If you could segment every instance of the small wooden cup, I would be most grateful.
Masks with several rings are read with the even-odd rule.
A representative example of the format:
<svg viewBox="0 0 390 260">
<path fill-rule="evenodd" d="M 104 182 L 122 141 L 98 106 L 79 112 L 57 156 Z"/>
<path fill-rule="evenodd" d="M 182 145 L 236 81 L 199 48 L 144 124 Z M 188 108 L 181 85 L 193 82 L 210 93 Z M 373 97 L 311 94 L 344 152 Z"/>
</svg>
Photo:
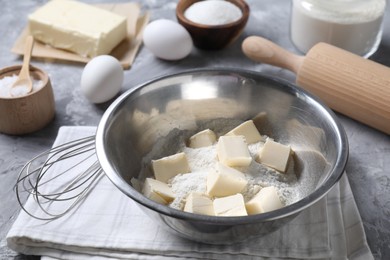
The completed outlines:
<svg viewBox="0 0 390 260">
<path fill-rule="evenodd" d="M 14 135 L 19 135 L 31 133 L 41 129 L 51 122 L 55 114 L 55 105 L 53 92 L 50 80 L 47 74 L 38 68 L 30 66 L 30 74 L 33 79 L 42 81 L 43 87 L 36 91 L 33 91 L 27 95 L 19 97 L 12 97 L 8 98 L 0 97 L 0 132 L 2 133 Z M 21 65 L 17 65 L 4 68 L 0 70 L 0 80 L 6 76 L 18 75 L 21 69 Z"/>
<path fill-rule="evenodd" d="M 176 12 L 176 16 L 179 23 L 185 27 L 190 34 L 193 40 L 195 46 L 202 49 L 214 50 L 221 49 L 234 42 L 240 35 L 245 27 L 249 17 L 250 11 L 249 7 L 244 0 L 227 0 L 241 9 L 242 13 L 242 17 L 238 20 L 234 22 L 226 24 L 220 25 L 204 25 L 193 22 L 187 19 L 184 15 L 185 10 L 190 6 L 195 3 L 202 0 L 180 0 L 177 5 Z"/>
</svg>

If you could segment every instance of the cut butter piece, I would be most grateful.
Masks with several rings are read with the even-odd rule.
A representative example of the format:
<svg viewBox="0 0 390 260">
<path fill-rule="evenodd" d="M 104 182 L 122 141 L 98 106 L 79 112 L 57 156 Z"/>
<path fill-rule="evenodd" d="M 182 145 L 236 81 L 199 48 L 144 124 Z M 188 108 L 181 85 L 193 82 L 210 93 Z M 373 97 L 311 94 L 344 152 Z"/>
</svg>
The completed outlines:
<svg viewBox="0 0 390 260">
<path fill-rule="evenodd" d="M 213 145 L 216 141 L 216 135 L 212 130 L 208 129 L 206 129 L 194 135 L 189 138 L 189 147 L 194 148 L 199 148 Z"/>
<path fill-rule="evenodd" d="M 207 188 L 207 195 L 215 197 L 222 197 L 231 195 L 236 194 L 242 191 L 247 184 L 247 181 L 243 173 L 233 168 L 224 165 L 220 163 L 217 163 L 217 171 L 212 171 L 208 173 L 206 186 Z"/>
<path fill-rule="evenodd" d="M 259 159 L 260 163 L 264 164 L 281 172 L 285 172 L 288 161 L 290 156 L 291 150 L 290 146 L 287 146 L 274 141 L 269 138 L 268 138 L 259 153 Z"/>
<path fill-rule="evenodd" d="M 156 160 L 152 160 L 152 166 L 154 173 L 156 179 L 163 182 L 167 183 L 167 181 L 178 174 L 183 173 L 189 173 L 190 169 L 187 158 L 185 154 L 186 153 L 181 152 L 170 156 L 164 157 L 160 159 Z"/>
<path fill-rule="evenodd" d="M 214 211 L 216 216 L 246 216 L 248 215 L 245 207 L 244 199 L 241 193 L 225 197 L 219 198 L 214 199 L 213 203 L 214 207 Z"/>
<path fill-rule="evenodd" d="M 218 141 L 217 146 L 217 153 L 219 161 L 224 164 L 231 167 L 240 166 L 248 166 L 252 162 L 252 158 L 249 152 L 248 147 L 243 136 L 221 136 Z"/>
<path fill-rule="evenodd" d="M 198 214 L 209 215 L 213 216 L 214 214 L 213 202 L 210 197 L 204 194 L 196 192 L 192 192 L 187 196 L 186 203 L 184 209 L 185 213 L 186 212 Z"/>
<path fill-rule="evenodd" d="M 53 0 L 44 5 L 28 16 L 28 25 L 30 33 L 35 39 L 59 49 L 64 49 L 78 54 L 85 57 L 93 57 L 104 54 L 109 54 L 127 35 L 127 21 L 126 17 L 80 2 L 69 0 Z"/>
<path fill-rule="evenodd" d="M 270 187 L 265 187 L 260 190 L 253 198 L 246 203 L 246 209 L 249 215 L 258 214 L 266 212 L 275 210 L 280 208 L 283 207 L 283 203 L 281 202 L 276 189 L 274 186 L 268 186 Z"/>
<path fill-rule="evenodd" d="M 167 184 L 151 178 L 146 178 L 143 188 L 142 192 L 146 197 L 159 203 L 165 205 L 174 200 L 175 196 L 171 189 Z"/>
<path fill-rule="evenodd" d="M 248 144 L 250 144 L 258 142 L 262 140 L 262 138 L 260 134 L 253 121 L 252 120 L 248 120 L 230 131 L 225 135 L 229 136 L 233 136 L 232 135 L 236 136 L 243 135 L 245 139 Z"/>
</svg>

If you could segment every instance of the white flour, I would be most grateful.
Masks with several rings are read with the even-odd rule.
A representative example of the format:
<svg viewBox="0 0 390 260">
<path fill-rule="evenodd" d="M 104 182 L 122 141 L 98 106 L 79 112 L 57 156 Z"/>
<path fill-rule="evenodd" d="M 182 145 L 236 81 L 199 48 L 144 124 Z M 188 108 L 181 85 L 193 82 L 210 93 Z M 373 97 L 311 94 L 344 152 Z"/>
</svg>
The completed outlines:
<svg viewBox="0 0 390 260">
<path fill-rule="evenodd" d="M 150 166 L 151 160 L 160 158 L 180 152 L 184 152 L 186 154 L 191 171 L 190 173 L 180 174 L 169 180 L 168 184 L 175 194 L 176 198 L 169 206 L 173 208 L 182 210 L 184 206 L 186 198 L 190 192 L 194 191 L 205 193 L 208 173 L 214 169 L 218 160 L 217 158 L 216 145 L 195 149 L 187 147 L 185 144 L 188 138 L 199 131 L 195 131 L 173 129 L 169 134 L 157 140 L 152 149 L 143 159 L 141 170 L 134 187 L 141 192 L 141 187 L 138 187 L 138 180 L 142 184 L 146 177 L 152 177 L 154 176 Z M 241 193 L 242 193 L 246 202 L 253 197 L 262 187 L 273 186 L 277 188 L 279 197 L 285 205 L 289 205 L 305 197 L 314 190 L 316 185 L 320 182 L 317 175 L 313 174 L 302 174 L 302 164 L 301 160 L 309 160 L 316 165 L 316 170 L 320 169 L 318 163 L 327 164 L 322 159 L 318 158 L 317 153 L 310 152 L 306 153 L 301 151 L 295 150 L 295 155 L 290 158 L 286 173 L 280 173 L 257 162 L 256 159 L 259 152 L 266 140 L 267 136 L 262 136 L 263 140 L 257 143 L 248 145 L 249 151 L 253 159 L 251 164 L 247 167 L 236 167 L 236 169 L 244 173 L 248 181 L 247 185 Z M 197 123 L 200 130 L 211 129 L 218 135 L 226 133 L 243 122 L 240 120 L 219 118 L 211 121 Z"/>
<path fill-rule="evenodd" d="M 195 149 L 184 147 L 184 153 L 186 154 L 189 164 L 192 173 L 180 174 L 171 179 L 169 184 L 171 185 L 172 190 L 176 196 L 175 200 L 170 204 L 170 206 L 177 209 L 181 209 L 184 207 L 185 199 L 189 193 L 193 191 L 197 191 L 202 193 L 206 193 L 206 183 L 208 172 L 213 169 L 216 161 L 216 155 L 215 146 L 201 148 Z"/>
<path fill-rule="evenodd" d="M 286 173 L 279 173 L 255 161 L 259 150 L 264 144 L 262 141 L 248 146 L 251 155 L 253 159 L 252 163 L 247 167 L 236 168 L 245 173 L 248 183 L 242 192 L 246 202 L 255 195 L 262 187 L 271 186 L 275 186 L 278 190 L 280 198 L 284 204 L 288 205 L 294 203 L 302 197 L 297 186 L 297 178 L 293 171 L 294 163 L 291 159 Z M 213 170 L 217 162 L 216 145 L 195 149 L 184 147 L 182 151 L 186 154 L 192 173 L 178 174 L 168 182 L 177 198 L 169 205 L 177 209 L 183 209 L 185 203 L 185 199 L 190 192 L 195 191 L 205 193 L 207 176 L 208 172 Z"/>
<path fill-rule="evenodd" d="M 382 29 L 382 20 L 386 3 L 384 0 L 293 0 L 291 20 L 291 38 L 295 46 L 301 51 L 305 53 L 318 42 L 326 42 L 354 53 L 366 57 L 372 54 L 377 48 L 381 39 Z"/>
</svg>

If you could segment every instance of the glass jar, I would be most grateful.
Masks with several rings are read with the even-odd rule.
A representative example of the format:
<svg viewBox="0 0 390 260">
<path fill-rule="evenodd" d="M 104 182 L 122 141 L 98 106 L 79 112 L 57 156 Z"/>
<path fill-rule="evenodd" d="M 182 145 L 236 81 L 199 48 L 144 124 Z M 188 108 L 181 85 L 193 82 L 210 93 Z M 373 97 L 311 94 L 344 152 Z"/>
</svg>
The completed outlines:
<svg viewBox="0 0 390 260">
<path fill-rule="evenodd" d="M 368 57 L 376 51 L 380 43 L 382 35 L 383 19 L 386 4 L 386 0 L 292 0 L 291 27 L 291 40 L 298 50 L 305 53 L 318 42 L 325 42 L 344 49 L 351 52 L 364 57 Z"/>
</svg>

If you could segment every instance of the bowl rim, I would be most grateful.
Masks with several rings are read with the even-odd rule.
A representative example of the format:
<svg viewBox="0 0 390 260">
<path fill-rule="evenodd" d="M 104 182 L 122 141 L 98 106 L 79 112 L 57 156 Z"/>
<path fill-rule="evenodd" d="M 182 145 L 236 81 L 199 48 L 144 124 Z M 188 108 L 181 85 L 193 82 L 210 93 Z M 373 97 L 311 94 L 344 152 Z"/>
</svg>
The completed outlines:
<svg viewBox="0 0 390 260">
<path fill-rule="evenodd" d="M 208 68 L 204 69 L 192 69 L 157 77 L 128 90 L 116 99 L 107 109 L 103 115 L 98 125 L 95 138 L 97 159 L 106 175 L 114 185 L 126 195 L 139 204 L 151 210 L 164 215 L 193 222 L 199 222 L 220 225 L 233 225 L 254 223 L 264 221 L 271 221 L 294 215 L 300 212 L 314 204 L 325 196 L 339 180 L 344 173 L 349 154 L 349 149 L 347 136 L 343 127 L 335 114 L 323 101 L 296 85 L 286 80 L 263 74 L 259 72 L 238 68 Z M 168 78 L 201 73 L 214 73 L 233 74 L 243 76 L 262 77 L 286 88 L 285 90 L 301 97 L 309 99 L 326 113 L 335 130 L 338 147 L 338 154 L 332 174 L 313 192 L 304 198 L 294 203 L 273 211 L 260 214 L 244 216 L 234 216 L 230 217 L 212 216 L 190 213 L 175 209 L 168 206 L 157 203 L 147 198 L 135 189 L 115 172 L 109 161 L 104 150 L 104 139 L 106 127 L 113 112 L 130 96 L 145 87 L 151 84 Z"/>
<path fill-rule="evenodd" d="M 179 8 L 184 4 L 185 0 L 179 0 L 176 7 L 176 16 L 179 22 L 185 23 L 186 25 L 190 26 L 207 30 L 224 29 L 240 25 L 242 24 L 245 25 L 249 17 L 250 12 L 250 8 L 248 4 L 243 0 L 236 0 L 243 4 L 243 8 L 235 3 L 237 1 L 235 0 L 227 1 L 233 4 L 238 7 L 241 11 L 242 12 L 242 16 L 237 20 L 229 23 L 218 25 L 210 25 L 197 23 L 190 20 L 186 18 L 184 14 L 185 10 L 189 8 L 190 6 L 186 8 L 181 12 L 180 13 Z M 194 3 L 202 1 L 203 0 L 195 0 Z"/>
</svg>

